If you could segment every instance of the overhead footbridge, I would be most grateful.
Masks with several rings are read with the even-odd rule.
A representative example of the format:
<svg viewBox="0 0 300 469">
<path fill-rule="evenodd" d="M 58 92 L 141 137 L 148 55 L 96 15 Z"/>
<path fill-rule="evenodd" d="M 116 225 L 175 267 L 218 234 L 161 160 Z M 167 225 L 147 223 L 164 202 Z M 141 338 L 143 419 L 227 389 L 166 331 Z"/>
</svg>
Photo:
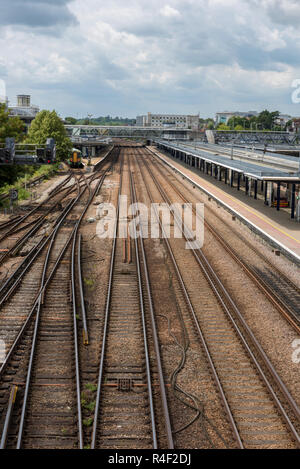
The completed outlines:
<svg viewBox="0 0 300 469">
<path fill-rule="evenodd" d="M 66 130 L 73 143 L 101 143 L 108 138 L 119 138 L 142 139 L 158 139 L 162 138 L 174 140 L 186 140 L 190 139 L 193 132 L 191 129 L 162 127 L 150 127 L 128 126 L 111 126 L 89 125 L 78 125 L 65 125 Z"/>
<path fill-rule="evenodd" d="M 206 138 L 209 143 L 233 143 L 243 145 L 252 145 L 264 147 L 266 145 L 284 145 L 289 147 L 292 146 L 299 146 L 300 142 L 300 135 L 297 133 L 285 131 L 242 130 L 241 131 L 227 130 L 210 130 L 206 132 Z"/>
</svg>

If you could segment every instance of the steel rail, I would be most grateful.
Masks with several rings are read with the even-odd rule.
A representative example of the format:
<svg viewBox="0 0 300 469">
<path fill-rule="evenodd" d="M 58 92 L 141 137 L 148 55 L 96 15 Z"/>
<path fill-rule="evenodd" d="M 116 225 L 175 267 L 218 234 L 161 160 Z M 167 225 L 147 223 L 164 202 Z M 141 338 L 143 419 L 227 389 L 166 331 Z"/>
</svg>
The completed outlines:
<svg viewBox="0 0 300 469">
<path fill-rule="evenodd" d="M 9 400 L 8 407 L 5 420 L 4 427 L 1 439 L 0 448 L 1 449 L 5 449 L 7 440 L 8 432 L 12 416 L 13 409 L 15 404 L 16 397 L 18 389 L 18 386 L 14 385 L 13 385 L 11 389 L 10 397 Z"/>
<path fill-rule="evenodd" d="M 151 289 L 147 260 L 144 247 L 143 234 L 143 230 L 141 225 L 140 230 L 140 234 L 139 238 L 140 242 L 140 246 L 144 268 L 144 274 L 146 282 L 146 287 L 149 306 L 150 311 L 151 325 L 151 329 L 153 337 L 158 373 L 160 388 L 160 392 L 164 417 L 166 432 L 167 433 L 168 449 L 174 449 L 174 444 L 172 432 L 172 428 L 170 418 L 169 410 L 167 400 L 165 383 L 163 374 L 158 334 L 155 319 L 154 308 L 152 296 Z M 138 203 L 133 175 L 130 173 L 132 192 L 132 197 L 133 203 L 137 204 Z M 135 226 L 135 234 L 136 232 L 136 224 Z M 136 250 L 138 249 L 136 245 Z M 135 240 L 136 243 L 136 237 Z"/>
<path fill-rule="evenodd" d="M 14 217 L 14 218 L 0 224 L 0 230 L 1 230 L 11 225 L 21 218 L 21 216 L 18 216 Z"/>
<path fill-rule="evenodd" d="M 43 248 L 48 242 L 54 232 L 55 228 L 59 223 L 62 218 L 64 218 L 66 211 L 67 213 L 75 201 L 71 200 L 64 209 L 60 216 L 56 220 L 53 228 L 47 239 L 42 239 L 37 245 L 33 247 L 24 260 L 10 276 L 0 288 L 0 296 L 17 275 L 20 273 L 19 277 L 17 279 L 6 295 L 0 301 L 0 306 L 7 300 L 10 295 L 19 283 L 26 272 Z M 106 156 L 100 163 L 105 163 L 107 158 L 111 153 L 110 151 Z M 94 173 L 87 179 L 91 178 L 92 181 L 96 178 Z M 71 192 L 75 190 L 73 186 Z M 35 257 L 31 258 L 32 254 Z M 29 263 L 26 267 L 26 265 L 29 260 Z"/>
<path fill-rule="evenodd" d="M 217 388 L 220 394 L 233 434 L 234 437 L 240 449 L 244 448 L 238 429 L 233 416 L 228 402 L 216 369 L 204 336 L 193 306 L 189 294 L 187 290 L 178 265 L 169 242 L 164 228 L 162 224 L 151 194 L 148 183 L 144 175 L 144 173 L 137 158 L 136 160 L 138 164 L 148 196 L 154 208 L 154 212 L 158 223 L 162 232 L 164 241 L 168 251 L 180 285 L 189 310 L 200 339 L 201 344 L 205 353 L 208 362 Z"/>
<path fill-rule="evenodd" d="M 80 294 L 81 311 L 82 315 L 83 327 L 83 341 L 84 345 L 89 345 L 89 337 L 87 324 L 86 311 L 85 305 L 84 292 L 82 278 L 82 261 L 81 254 L 82 240 L 82 236 L 80 233 L 79 237 L 78 246 L 78 258 L 77 263 L 78 275 L 78 279 Z"/>
<path fill-rule="evenodd" d="M 29 391 L 32 374 L 33 364 L 37 340 L 39 322 L 40 314 L 46 288 L 60 263 L 71 241 L 73 240 L 71 258 L 71 272 L 72 292 L 73 314 L 74 345 L 76 377 L 76 387 L 77 407 L 78 421 L 79 443 L 80 449 L 83 449 L 83 433 L 82 422 L 81 403 L 80 380 L 79 359 L 79 355 L 77 331 L 76 304 L 75 277 L 75 253 L 77 234 L 80 224 L 94 196 L 101 186 L 105 178 L 107 170 L 100 180 L 93 194 L 90 193 L 89 198 L 69 238 L 59 256 L 49 276 L 45 282 L 46 273 L 51 250 L 58 230 L 58 226 L 51 240 L 44 266 L 42 281 L 43 290 L 38 300 L 36 319 L 30 359 L 27 374 L 25 390 L 18 436 L 17 449 L 21 448 L 27 405 Z M 78 194 L 76 201 L 80 199 L 88 187 L 87 181 L 86 186 L 81 193 Z M 59 227 L 63 220 L 60 221 Z"/>
<path fill-rule="evenodd" d="M 297 293 L 300 294 L 300 288 L 289 278 L 261 252 L 255 250 L 255 249 L 250 243 L 250 242 L 237 232 L 234 234 L 245 243 L 250 249 L 255 251 L 256 255 L 257 255 L 267 264 L 281 276 L 284 277 L 284 281 L 294 288 Z M 152 156 L 155 162 L 161 166 L 171 174 L 173 175 L 173 173 L 170 169 L 167 162 L 161 158 L 153 150 L 146 148 L 147 152 Z M 214 211 L 212 209 L 213 215 L 230 229 L 233 229 L 225 220 L 221 219 L 219 215 Z M 174 167 L 175 174 L 181 171 Z M 192 184 L 192 182 L 188 177 L 187 181 Z M 201 186 L 197 187 L 201 189 Z"/>
<path fill-rule="evenodd" d="M 22 337 L 33 314 L 38 302 L 39 297 L 44 293 L 44 287 L 41 287 L 34 301 L 33 306 L 25 322 L 21 328 L 12 346 L 7 354 L 5 359 L 0 368 L 0 377 L 1 377 L 11 355 L 14 351 Z M 75 200 L 71 201 L 69 205 L 66 208 L 65 213 L 60 216 L 60 220 L 57 226 L 53 230 L 51 234 L 47 239 L 42 242 L 40 247 L 31 261 L 30 265 L 26 267 L 27 271 L 32 263 L 42 251 L 42 250 L 53 236 L 54 236 L 69 213 L 78 200 L 78 196 Z M 65 251 L 67 246 L 66 245 L 59 257 L 60 259 Z M 49 276 L 50 277 L 54 274 L 55 270 L 55 265 L 52 271 Z M 21 280 L 19 276 L 16 282 L 18 284 Z M 0 307 L 3 303 L 3 300 L 0 301 Z M 71 240 L 69 237 L 68 244 L 69 244 Z M 15 286 L 13 284 L 12 290 Z M 7 298 L 4 299 L 7 300 Z"/>
<path fill-rule="evenodd" d="M 39 325 L 40 323 L 41 307 L 43 303 L 46 287 L 60 263 L 62 258 L 75 234 L 76 226 L 75 226 L 60 255 L 56 261 L 51 273 L 46 281 L 46 274 L 53 245 L 58 231 L 58 226 L 51 239 L 48 249 L 43 269 L 41 283 L 41 287 L 43 287 L 43 292 L 38 299 L 34 330 L 32 341 L 29 363 L 27 369 L 25 388 L 18 434 L 16 448 L 20 449 L 22 444 L 27 406 L 32 374 L 34 361 L 37 342 Z M 84 193 L 86 189 L 83 189 L 82 193 L 78 195 L 78 196 L 75 200 L 79 200 Z M 80 419 L 78 423 L 81 423 Z"/>
<path fill-rule="evenodd" d="M 111 257 L 108 290 L 106 302 L 105 317 L 99 372 L 97 390 L 96 402 L 92 437 L 91 448 L 95 450 L 99 415 L 100 401 L 101 397 L 104 368 L 104 362 L 108 330 L 108 324 L 109 320 L 113 278 L 114 272 L 115 258 L 117 239 L 117 235 L 119 224 L 120 201 L 123 183 L 123 160 L 121 160 L 120 173 L 120 182 L 118 196 L 118 204 L 116 214 L 116 218 L 114 230 L 114 238 Z M 149 399 L 151 422 L 153 448 L 157 450 L 158 446 L 153 396 L 152 389 L 151 377 L 150 358 L 149 353 L 144 304 L 144 300 L 140 264 L 135 221 L 134 222 L 134 233 L 136 258 L 137 276 L 139 295 L 139 299 L 142 323 L 144 348 L 145 354 L 146 367 L 147 385 Z M 133 187 L 133 182 L 131 178 L 130 190 L 132 200 L 134 200 Z"/>
<path fill-rule="evenodd" d="M 46 203 L 54 197 L 59 191 L 68 189 L 68 187 L 64 188 L 64 184 L 65 186 L 70 180 L 72 176 L 73 175 L 69 175 L 66 179 L 59 184 L 46 199 L 35 207 L 20 219 L 6 232 L 0 237 L 0 242 L 1 242 L 9 236 L 9 235 L 14 233 L 14 229 L 20 225 L 23 222 L 30 216 L 32 215 L 38 210 Z"/>
<path fill-rule="evenodd" d="M 18 285 L 29 268 L 37 257 L 42 251 L 51 238 L 57 227 L 61 225 L 61 222 L 68 214 L 77 200 L 77 199 L 70 201 L 56 221 L 56 224 L 48 237 L 43 237 L 39 243 L 35 246 L 32 249 L 17 269 L 11 275 L 0 288 L 0 295 L 4 294 L 1 299 L 0 300 L 0 307 L 6 301 L 13 292 Z M 17 278 L 6 294 L 4 293 L 6 289 L 16 276 L 18 276 Z M 27 263 L 29 259 L 29 263 Z"/>
<path fill-rule="evenodd" d="M 117 237 L 118 225 L 120 206 L 120 199 L 122 187 L 122 176 L 123 160 L 122 158 L 120 168 L 120 182 L 118 194 L 118 203 L 116 213 L 116 217 L 114 229 L 114 233 L 112 251 L 111 256 L 108 289 L 106 300 L 104 323 L 103 335 L 101 351 L 101 355 L 99 369 L 97 388 L 96 402 L 95 407 L 93 427 L 92 434 L 91 449 L 95 449 L 96 445 L 97 430 L 98 426 L 98 422 L 100 403 L 102 388 L 102 382 L 104 367 L 104 361 L 108 328 L 108 324 L 110 313 L 111 296 L 113 279 L 113 274 L 114 268 Z"/>
<path fill-rule="evenodd" d="M 224 296 L 250 338 L 255 348 L 267 369 L 290 406 L 298 422 L 300 419 L 300 410 L 287 388 L 277 373 L 275 368 L 269 359 L 236 305 L 212 267 L 201 250 L 202 249 L 194 249 L 190 242 L 193 236 L 188 227 L 182 228 L 182 222 L 175 211 L 171 209 L 177 225 L 190 247 L 195 258 L 208 281 L 215 295 L 222 307 L 255 365 L 260 376 L 273 398 L 273 399 L 299 447 L 300 447 L 300 437 L 278 397 L 247 342 L 237 323 L 230 312 L 228 307 L 222 296 Z M 168 197 L 156 179 L 148 165 L 148 163 L 144 162 L 163 199 L 171 206 L 171 203 Z M 189 232 L 189 236 L 185 235 Z M 220 289 L 221 293 L 217 290 Z"/>
<path fill-rule="evenodd" d="M 262 277 L 260 277 L 250 265 L 247 265 L 240 255 L 218 234 L 215 228 L 204 218 L 204 224 L 217 240 L 236 262 L 246 273 L 249 277 L 264 294 L 268 299 L 276 308 L 282 316 L 284 316 L 297 333 L 300 334 L 300 328 L 299 324 L 300 320 L 300 313 L 298 317 L 292 310 L 265 281 Z M 189 202 L 187 198 L 182 193 L 170 180 L 168 183 L 172 188 L 185 202 Z M 254 252 L 272 267 L 276 268 L 262 255 L 255 249 L 253 247 L 249 246 Z M 286 282 L 290 284 L 300 295 L 300 289 L 286 277 Z M 163 177 L 161 170 L 157 166 L 157 169 L 162 176 Z M 195 214 L 195 209 L 193 206 L 193 211 Z M 278 273 L 282 274 L 278 269 Z"/>
<path fill-rule="evenodd" d="M 142 283 L 140 260 L 137 237 L 136 220 L 134 217 L 133 221 L 135 250 L 136 256 L 136 262 L 139 296 L 140 308 L 141 314 L 143 334 L 146 368 L 147 386 L 149 399 L 151 420 L 152 435 L 153 445 L 153 449 L 157 449 L 158 447 L 156 425 L 155 416 L 153 395 L 152 388 L 151 371 L 149 353 L 149 349 L 147 333 L 145 312 L 144 303 L 144 297 Z M 131 172 L 130 174 L 130 182 L 131 202 L 135 202 L 134 190 L 133 186 L 133 182 Z"/>
<path fill-rule="evenodd" d="M 83 429 L 82 424 L 81 396 L 80 375 L 79 353 L 78 338 L 77 309 L 75 275 L 76 265 L 75 261 L 76 255 L 76 246 L 79 228 L 83 218 L 95 195 L 101 188 L 109 168 L 105 171 L 93 192 L 91 191 L 91 187 L 87 185 L 89 192 L 89 198 L 85 207 L 75 227 L 73 238 L 71 258 L 71 282 L 72 296 L 73 318 L 74 347 L 76 379 L 76 390 L 77 406 L 78 422 L 79 444 L 79 449 L 83 449 L 84 445 Z M 78 271 L 81 272 L 81 266 L 78 264 Z M 81 296 L 81 299 L 84 304 L 84 300 Z M 80 248 L 79 251 L 78 249 L 80 256 Z"/>
<path fill-rule="evenodd" d="M 83 190 L 70 205 L 70 206 L 56 227 L 53 231 L 45 260 L 44 265 L 41 283 L 41 287 L 34 304 L 25 322 L 21 328 L 2 365 L 0 368 L 0 377 L 1 377 L 9 362 L 9 360 L 24 334 L 27 327 L 34 315 L 35 311 L 37 312 L 36 317 L 34 330 L 29 364 L 27 369 L 27 373 L 25 389 L 18 435 L 17 445 L 17 449 L 21 448 L 22 439 L 24 430 L 25 417 L 31 378 L 38 331 L 40 312 L 43 301 L 46 288 L 58 267 L 70 243 L 75 236 L 77 224 L 73 229 L 68 239 L 60 253 L 47 279 L 46 278 L 46 273 L 51 250 L 58 231 L 61 225 L 64 221 L 70 211 L 84 193 L 87 187 L 86 186 Z M 77 223 L 80 223 L 87 209 L 91 202 L 93 197 L 90 196 L 88 201 Z M 2 435 L 3 441 L 7 439 L 8 427 L 6 427 Z M 93 195 L 99 190 L 100 184 L 101 181 L 103 182 L 103 178 L 98 184 Z M 93 180 L 97 178 L 97 175 L 94 175 Z M 81 413 L 81 404 L 79 400 L 80 408 Z"/>
<path fill-rule="evenodd" d="M 67 190 L 67 193 L 62 196 L 53 206 L 48 209 L 44 215 L 22 227 L 18 227 L 28 216 L 33 214 L 37 210 L 47 201 L 48 201 L 58 193 L 54 193 L 47 199 L 40 204 L 22 219 L 0 238 L 0 242 L 7 238 L 8 236 L 16 233 L 22 231 L 32 225 L 34 225 L 33 228 L 26 233 L 18 240 L 16 244 L 9 249 L 0 259 L 0 264 L 3 264 L 4 261 L 8 256 L 15 255 L 28 240 L 31 237 L 41 228 L 46 218 L 52 211 L 55 207 L 57 203 L 64 199 L 66 196 L 74 191 L 74 187 L 72 185 L 71 188 L 64 188 L 59 190 L 62 191 Z"/>
<path fill-rule="evenodd" d="M 93 194 L 88 196 L 89 198 L 69 238 L 55 264 L 47 280 L 45 281 L 46 272 L 50 255 L 51 249 L 54 243 L 56 232 L 55 233 L 51 240 L 44 266 L 44 269 L 42 279 L 43 291 L 38 300 L 36 319 L 29 364 L 27 374 L 24 397 L 18 435 L 17 449 L 21 448 L 24 429 L 28 398 L 31 381 L 34 357 L 36 348 L 40 315 L 45 292 L 46 288 L 60 263 L 71 241 L 73 241 L 72 245 L 71 260 L 71 272 L 72 292 L 73 314 L 74 349 L 75 357 L 76 391 L 78 423 L 79 443 L 79 448 L 83 450 L 83 435 L 82 420 L 81 403 L 80 380 L 79 358 L 78 339 L 77 331 L 75 277 L 75 253 L 77 234 L 80 224 L 95 194 L 99 187 L 103 183 L 105 176 L 104 174 L 99 182 Z M 88 186 L 86 186 L 76 200 L 81 198 Z"/>
</svg>

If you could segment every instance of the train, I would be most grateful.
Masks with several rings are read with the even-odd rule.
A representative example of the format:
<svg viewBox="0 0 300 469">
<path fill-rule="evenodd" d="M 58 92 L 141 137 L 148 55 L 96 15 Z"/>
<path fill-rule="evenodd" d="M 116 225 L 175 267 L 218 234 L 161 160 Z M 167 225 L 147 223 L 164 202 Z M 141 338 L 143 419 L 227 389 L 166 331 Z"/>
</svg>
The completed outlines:
<svg viewBox="0 0 300 469">
<path fill-rule="evenodd" d="M 82 153 L 79 149 L 73 148 L 72 151 L 71 155 L 68 162 L 70 167 L 73 168 L 83 168 L 84 166 L 84 164 L 82 162 Z"/>
</svg>

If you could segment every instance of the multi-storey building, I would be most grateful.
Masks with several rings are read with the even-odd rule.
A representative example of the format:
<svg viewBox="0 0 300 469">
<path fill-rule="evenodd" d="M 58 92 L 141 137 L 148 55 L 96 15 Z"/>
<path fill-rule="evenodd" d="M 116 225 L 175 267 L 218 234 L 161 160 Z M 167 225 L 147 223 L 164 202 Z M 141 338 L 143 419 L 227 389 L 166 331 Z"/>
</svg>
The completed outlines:
<svg viewBox="0 0 300 469">
<path fill-rule="evenodd" d="M 16 116 L 20 118 L 26 125 L 28 127 L 29 127 L 33 119 L 35 118 L 39 111 L 39 107 L 31 104 L 31 96 L 29 95 L 18 95 L 17 98 L 17 105 L 15 106 L 8 106 L 10 117 L 14 117 Z"/>
<path fill-rule="evenodd" d="M 198 130 L 199 126 L 199 115 L 187 115 L 165 114 L 153 114 L 148 111 L 148 114 L 143 116 L 137 116 L 136 125 L 139 126 L 158 127 L 162 127 L 171 128 L 171 127 L 187 129 L 193 129 Z"/>
<path fill-rule="evenodd" d="M 232 112 L 226 111 L 224 112 L 216 113 L 216 124 L 227 124 L 230 118 L 235 117 L 235 116 L 245 118 L 249 118 L 253 116 L 257 116 L 258 114 L 259 113 L 255 111 L 241 112 Z"/>
</svg>

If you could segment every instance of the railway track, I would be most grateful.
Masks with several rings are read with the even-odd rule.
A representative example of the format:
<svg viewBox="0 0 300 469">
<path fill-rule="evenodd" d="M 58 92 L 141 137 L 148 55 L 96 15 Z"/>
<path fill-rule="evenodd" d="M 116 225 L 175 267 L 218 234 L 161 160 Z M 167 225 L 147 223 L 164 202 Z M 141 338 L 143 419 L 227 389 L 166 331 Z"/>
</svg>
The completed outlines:
<svg viewBox="0 0 300 469">
<path fill-rule="evenodd" d="M 219 277 L 202 251 L 198 249 L 185 249 L 186 243 L 191 247 L 191 232 L 183 225 L 175 208 L 171 213 L 171 233 L 177 228 L 184 233 L 183 239 L 162 236 L 166 255 L 163 261 L 171 270 L 172 284 L 176 286 L 175 298 L 180 313 L 175 334 L 168 318 L 157 315 L 158 306 L 153 298 L 153 288 L 160 282 L 159 271 L 152 265 L 151 242 L 137 236 L 137 230 L 144 230 L 143 224 L 138 226 L 134 214 L 125 219 L 120 216 L 122 194 L 128 196 L 128 204 L 140 202 L 172 204 L 176 198 L 183 202 L 188 200 L 187 189 L 166 179 L 165 173 L 145 149 L 114 149 L 109 165 L 103 171 L 77 182 L 77 196 L 67 204 L 47 236 L 42 238 L 7 281 L 0 288 L 0 339 L 5 338 L 9 352 L 0 370 L 0 428 L 1 448 L 84 448 L 135 449 L 180 448 L 186 431 L 193 435 L 195 447 L 290 448 L 299 447 L 300 412 L 293 398 Z M 109 268 L 105 310 L 90 312 L 90 304 L 86 305 L 82 267 L 82 238 L 80 234 L 80 224 L 88 208 L 100 190 L 108 172 L 117 164 L 120 152 L 120 183 L 118 189 L 118 210 Z M 218 419 L 212 422 L 205 413 L 205 406 L 199 397 L 203 380 L 193 395 L 187 382 L 177 377 L 185 368 L 190 340 L 194 349 L 198 347 L 202 367 L 210 371 L 208 377 L 218 397 Z M 169 376 L 170 364 L 160 342 L 162 334 L 173 340 L 181 354 L 180 363 Z M 178 395 L 193 417 L 178 427 L 177 416 Z M 165 226 L 156 210 L 156 219 L 164 235 Z M 86 403 L 87 389 L 94 397 Z M 218 429 L 217 420 L 227 422 Z M 182 328 L 183 343 L 178 339 Z"/>
<path fill-rule="evenodd" d="M 38 184 L 42 182 L 45 178 L 45 176 L 40 176 L 31 181 L 27 183 L 27 187 L 33 187 Z M 10 196 L 9 193 L 4 193 L 0 195 L 0 202 L 4 201 L 5 200 L 9 199 Z M 24 188 L 25 188 L 25 183 L 23 183 L 21 187 Z M 0 228 L 1 230 L 1 226 L 0 224 Z"/>
<path fill-rule="evenodd" d="M 127 195 L 128 199 L 134 202 L 136 197 L 134 185 L 130 172 L 129 162 L 125 160 L 121 165 L 117 215 L 111 260 L 100 361 L 91 448 L 112 448 L 125 449 L 132 448 L 149 449 L 161 447 L 173 448 L 173 441 L 158 344 L 153 348 L 152 340 L 157 341 L 155 322 L 146 317 L 152 306 L 151 291 L 147 275 L 143 281 L 143 273 L 147 272 L 146 260 L 142 248 L 137 239 L 131 240 L 127 233 L 127 220 L 119 221 L 121 196 Z M 153 387 L 159 385 L 159 396 L 154 397 Z M 158 417 L 157 410 L 161 408 L 162 416 Z M 127 154 L 122 150 L 122 156 Z M 136 232 L 135 224 L 132 229 Z"/>
<path fill-rule="evenodd" d="M 3 253 L 1 253 L 0 261 L 0 265 L 3 264 L 6 259 L 13 255 L 16 255 L 22 248 L 32 237 L 40 232 L 47 221 L 50 214 L 55 211 L 62 201 L 72 193 L 75 189 L 79 190 L 78 181 L 77 179 L 72 187 L 67 186 L 73 176 L 71 174 L 55 188 L 44 201 L 39 204 L 23 216 L 19 217 L 15 222 L 6 224 L 3 225 L 10 227 L 0 237 L 0 243 Z M 49 206 L 49 201 L 51 205 Z"/>
<path fill-rule="evenodd" d="M 38 258 L 39 267 L 36 271 L 36 279 L 39 277 L 37 294 L 24 297 L 29 311 L 22 311 L 19 302 L 20 298 L 15 294 L 6 298 L 2 317 L 7 325 L 7 315 L 14 313 L 17 317 L 9 323 L 13 330 L 6 332 L 6 342 L 10 333 L 7 357 L 0 369 L 0 428 L 2 432 L 1 447 L 28 448 L 83 448 L 83 434 L 81 412 L 81 381 L 79 359 L 77 308 L 75 289 L 75 260 L 78 229 L 85 214 L 94 197 L 101 188 L 108 169 L 101 174 L 94 174 L 93 179 L 86 183 L 59 222 L 49 239 L 49 245 L 45 244 Z M 92 190 L 90 184 L 98 178 L 97 186 Z M 28 284 L 23 279 L 20 286 L 28 289 Z"/>
<path fill-rule="evenodd" d="M 299 409 L 257 340 L 243 318 L 241 313 L 233 301 L 203 254 L 200 250 L 185 250 L 184 240 L 169 239 L 165 242 L 183 291 L 201 343 L 201 347 L 205 350 L 209 365 L 232 427 L 239 448 L 292 448 L 299 445 Z M 164 202 L 171 205 L 171 201 L 157 179 L 152 169 L 153 165 L 143 151 L 137 159 L 144 185 L 152 202 Z M 177 214 L 173 212 L 174 224 L 181 226 Z"/>
<path fill-rule="evenodd" d="M 217 211 L 210 208 L 206 213 L 204 222 L 207 229 L 226 251 L 243 270 L 247 275 L 273 304 L 279 312 L 290 323 L 297 333 L 300 333 L 300 288 L 264 255 L 259 251 L 241 234 L 237 231 L 226 221 L 218 215 Z M 171 170 L 159 160 L 154 157 L 156 168 L 163 178 L 167 178 L 168 183 L 172 189 L 185 203 L 193 202 L 204 202 L 204 199 L 196 195 L 195 191 L 191 191 L 184 183 L 179 186 L 175 183 L 176 178 Z M 221 237 L 219 233 L 223 233 Z"/>
</svg>

